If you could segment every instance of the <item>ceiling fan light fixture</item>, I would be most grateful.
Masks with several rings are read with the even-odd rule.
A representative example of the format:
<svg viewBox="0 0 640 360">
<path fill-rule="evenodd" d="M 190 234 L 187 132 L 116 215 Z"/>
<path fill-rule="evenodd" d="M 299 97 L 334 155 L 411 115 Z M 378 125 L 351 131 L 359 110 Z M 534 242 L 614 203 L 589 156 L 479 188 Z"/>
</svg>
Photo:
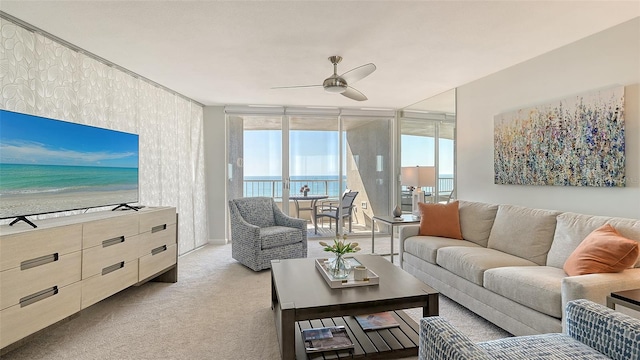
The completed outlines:
<svg viewBox="0 0 640 360">
<path fill-rule="evenodd" d="M 324 80 L 323 85 L 325 91 L 332 93 L 342 93 L 346 90 L 348 86 L 347 84 L 342 78 L 338 77 L 331 77 Z"/>
<path fill-rule="evenodd" d="M 333 73 L 331 76 L 324 80 L 322 85 L 308 85 L 294 86 L 274 87 L 271 89 L 294 88 L 300 88 L 323 87 L 325 91 L 329 93 L 340 94 L 350 99 L 358 101 L 364 101 L 368 98 L 361 92 L 349 85 L 358 81 L 369 75 L 376 70 L 376 66 L 372 63 L 367 64 L 357 67 L 346 72 L 341 75 L 338 75 L 337 66 L 343 58 L 339 56 L 332 56 L 328 58 L 333 65 Z"/>
</svg>

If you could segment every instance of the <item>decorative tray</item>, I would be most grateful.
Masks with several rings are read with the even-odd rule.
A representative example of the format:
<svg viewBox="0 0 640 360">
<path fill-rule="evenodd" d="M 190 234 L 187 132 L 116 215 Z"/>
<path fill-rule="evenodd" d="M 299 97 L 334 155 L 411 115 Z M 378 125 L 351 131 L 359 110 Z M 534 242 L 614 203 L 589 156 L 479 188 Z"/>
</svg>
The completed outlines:
<svg viewBox="0 0 640 360">
<path fill-rule="evenodd" d="M 367 268 L 368 277 L 363 280 L 355 280 L 353 270 L 346 279 L 336 279 L 330 274 L 326 264 L 330 260 L 325 258 L 321 258 L 315 260 L 315 265 L 325 280 L 331 288 L 341 288 L 374 285 L 379 284 L 379 277 L 371 270 Z M 349 261 L 352 267 L 362 265 L 354 258 L 345 258 L 345 260 Z"/>
</svg>

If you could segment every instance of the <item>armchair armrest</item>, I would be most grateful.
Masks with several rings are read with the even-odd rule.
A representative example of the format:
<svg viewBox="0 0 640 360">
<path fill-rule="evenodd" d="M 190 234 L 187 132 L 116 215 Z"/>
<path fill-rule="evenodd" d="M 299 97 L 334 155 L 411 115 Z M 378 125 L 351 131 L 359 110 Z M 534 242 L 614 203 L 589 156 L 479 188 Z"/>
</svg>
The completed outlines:
<svg viewBox="0 0 640 360">
<path fill-rule="evenodd" d="M 274 211 L 275 221 L 276 225 L 281 226 L 296 228 L 303 230 L 306 235 L 306 230 L 307 224 L 306 220 L 288 216 L 286 215 L 278 209 L 278 211 Z"/>
<path fill-rule="evenodd" d="M 240 243 L 245 243 L 249 244 L 259 242 L 260 240 L 260 228 L 245 221 L 241 216 L 237 210 L 232 207 L 232 214 L 230 218 L 231 227 L 233 236 L 232 241 Z"/>
<path fill-rule="evenodd" d="M 443 318 L 438 316 L 421 318 L 420 325 L 419 360 L 439 360 L 443 359 L 462 360 L 489 360 L 493 358 L 461 332 L 455 328 Z"/>
<path fill-rule="evenodd" d="M 566 334 L 613 359 L 621 360 L 626 359 L 640 359 L 640 347 L 638 347 L 638 338 L 640 334 L 640 320 L 631 317 L 585 299 L 568 302 L 566 310 Z"/>
</svg>

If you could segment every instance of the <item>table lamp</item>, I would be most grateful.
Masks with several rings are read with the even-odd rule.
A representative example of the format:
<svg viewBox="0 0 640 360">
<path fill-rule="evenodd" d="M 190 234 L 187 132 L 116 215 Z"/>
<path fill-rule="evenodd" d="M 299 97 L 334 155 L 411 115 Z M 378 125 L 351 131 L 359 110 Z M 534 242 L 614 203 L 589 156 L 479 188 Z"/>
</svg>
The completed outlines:
<svg viewBox="0 0 640 360">
<path fill-rule="evenodd" d="M 416 216 L 420 216 L 420 210 L 418 204 L 420 202 L 424 202 L 424 193 L 422 189 L 424 187 L 428 187 L 433 188 L 435 185 L 435 167 L 431 166 L 416 166 L 414 169 L 415 174 L 417 174 L 416 185 L 416 190 L 412 194 L 412 214 Z"/>
</svg>

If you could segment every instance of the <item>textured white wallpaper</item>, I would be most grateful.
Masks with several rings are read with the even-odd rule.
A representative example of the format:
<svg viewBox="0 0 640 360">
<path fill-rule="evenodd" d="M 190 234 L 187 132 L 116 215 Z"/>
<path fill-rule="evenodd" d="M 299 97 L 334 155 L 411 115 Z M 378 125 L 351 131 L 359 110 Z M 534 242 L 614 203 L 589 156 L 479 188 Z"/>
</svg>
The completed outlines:
<svg viewBox="0 0 640 360">
<path fill-rule="evenodd" d="M 205 195 L 202 128 L 203 124 L 203 108 L 192 102 L 75 51 L 42 36 L 31 32 L 4 19 L 0 19 L 0 84 L 1 88 L 0 107 L 3 109 L 139 134 L 140 144 L 140 203 L 149 206 L 175 206 L 180 216 L 179 231 L 179 253 L 183 254 L 199 246 L 206 244 L 208 236 Z M 38 216 L 38 218 L 67 215 L 71 212 Z"/>
</svg>

